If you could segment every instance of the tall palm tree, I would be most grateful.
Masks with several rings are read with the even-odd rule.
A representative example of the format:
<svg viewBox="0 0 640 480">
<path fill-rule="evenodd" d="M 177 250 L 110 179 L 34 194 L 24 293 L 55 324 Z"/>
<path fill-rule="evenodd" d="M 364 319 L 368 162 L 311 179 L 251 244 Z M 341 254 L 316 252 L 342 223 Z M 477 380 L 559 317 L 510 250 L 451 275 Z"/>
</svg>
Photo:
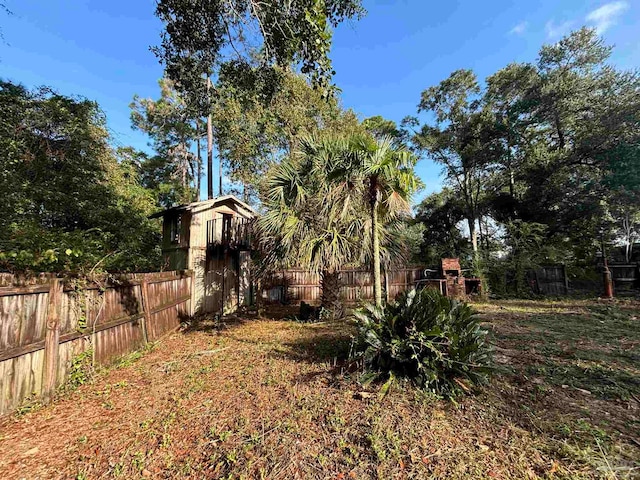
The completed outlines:
<svg viewBox="0 0 640 480">
<path fill-rule="evenodd" d="M 404 214 L 410 214 L 411 196 L 423 185 L 413 170 L 417 162 L 417 157 L 410 152 L 398 147 L 390 137 L 376 139 L 368 135 L 353 135 L 349 141 L 349 154 L 342 157 L 343 161 L 330 175 L 333 180 L 360 188 L 362 194 L 368 207 L 370 219 L 370 235 L 374 282 L 374 297 L 376 305 L 382 306 L 381 252 L 381 238 L 386 232 L 385 226 Z"/>
<path fill-rule="evenodd" d="M 262 199 L 265 213 L 258 221 L 258 228 L 265 257 L 263 268 L 284 268 L 292 266 L 301 266 L 321 274 L 322 306 L 338 316 L 342 310 L 339 298 L 339 269 L 361 258 L 363 222 L 366 218 L 357 203 L 353 202 L 353 192 L 329 180 L 328 173 L 335 170 L 337 165 L 343 163 L 343 157 L 349 150 L 348 139 L 340 136 L 327 135 L 302 138 L 297 151 L 272 169 L 266 181 L 266 188 Z"/>
<path fill-rule="evenodd" d="M 382 304 L 381 258 L 402 258 L 403 248 L 398 244 L 397 221 L 402 215 L 410 213 L 410 197 L 422 184 L 413 171 L 417 158 L 409 152 L 399 149 L 389 137 L 377 140 L 367 135 L 326 135 L 304 138 L 294 154 L 273 169 L 266 182 L 267 186 L 263 201 L 266 212 L 257 222 L 266 258 L 263 263 L 266 268 L 296 266 L 302 266 L 321 274 L 323 307 L 340 312 L 338 270 L 346 265 L 372 263 L 374 275 L 374 295 L 377 306 Z"/>
</svg>

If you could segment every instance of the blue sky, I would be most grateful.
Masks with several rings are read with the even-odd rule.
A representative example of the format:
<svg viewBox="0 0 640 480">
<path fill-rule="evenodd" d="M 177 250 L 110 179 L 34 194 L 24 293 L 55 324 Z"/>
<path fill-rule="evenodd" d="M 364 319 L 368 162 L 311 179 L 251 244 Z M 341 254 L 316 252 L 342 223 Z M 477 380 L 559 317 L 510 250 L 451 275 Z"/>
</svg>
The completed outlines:
<svg viewBox="0 0 640 480">
<path fill-rule="evenodd" d="M 335 81 L 342 90 L 342 104 L 365 117 L 377 114 L 396 121 L 415 112 L 421 91 L 441 81 L 457 68 L 472 68 L 481 80 L 512 61 L 534 61 L 541 44 L 557 41 L 564 34 L 583 25 L 595 26 L 615 48 L 611 62 L 623 68 L 638 68 L 640 60 L 640 0 L 543 0 L 527 2 L 515 0 L 455 0 L 441 1 L 419 0 L 363 0 L 368 13 L 364 19 L 341 25 L 335 33 L 332 56 L 336 73 Z M 106 113 L 115 143 L 145 148 L 147 141 L 143 134 L 131 130 L 128 106 L 134 94 L 156 98 L 159 94 L 157 80 L 162 74 L 162 69 L 148 47 L 158 42 L 161 25 L 154 16 L 155 0 L 5 0 L 13 15 L 0 14 L 0 24 L 5 40 L 0 46 L 0 77 L 20 82 L 28 86 L 48 85 L 65 94 L 81 95 L 97 101 Z M 424 159 L 418 166 L 418 172 L 427 186 L 421 195 L 441 188 L 440 167 Z"/>
</svg>

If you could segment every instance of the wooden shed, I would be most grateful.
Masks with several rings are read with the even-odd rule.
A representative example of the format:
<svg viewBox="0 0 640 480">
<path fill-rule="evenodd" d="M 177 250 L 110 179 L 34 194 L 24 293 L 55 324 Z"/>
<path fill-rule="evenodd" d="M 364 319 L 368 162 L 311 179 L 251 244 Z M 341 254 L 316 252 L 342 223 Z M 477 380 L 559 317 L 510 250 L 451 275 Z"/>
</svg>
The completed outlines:
<svg viewBox="0 0 640 480">
<path fill-rule="evenodd" d="M 167 269 L 175 270 L 190 270 L 194 271 L 193 313 L 204 312 L 222 312 L 226 313 L 236 310 L 239 306 L 252 304 L 253 298 L 253 289 L 251 283 L 251 262 L 250 258 L 253 222 L 258 214 L 248 205 L 230 194 L 207 200 L 173 207 L 155 214 L 151 218 L 163 218 L 162 251 Z"/>
</svg>

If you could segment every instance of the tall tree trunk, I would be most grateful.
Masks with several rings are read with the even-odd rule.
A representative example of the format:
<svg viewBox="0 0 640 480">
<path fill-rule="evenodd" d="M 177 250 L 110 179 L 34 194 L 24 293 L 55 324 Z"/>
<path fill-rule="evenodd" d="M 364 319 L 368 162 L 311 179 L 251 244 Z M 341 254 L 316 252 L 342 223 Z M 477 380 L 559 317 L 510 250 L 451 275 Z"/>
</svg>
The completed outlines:
<svg viewBox="0 0 640 480">
<path fill-rule="evenodd" d="M 563 130 L 561 123 L 560 117 L 557 111 L 554 111 L 554 122 L 556 130 L 557 136 L 558 134 L 559 148 L 564 151 L 565 145 L 565 138 Z"/>
<path fill-rule="evenodd" d="M 202 169 L 201 141 L 200 132 L 200 126 L 201 128 L 200 120 L 197 120 L 196 125 L 196 137 L 197 159 L 197 189 L 196 187 L 197 194 L 196 201 L 200 200 L 201 189 Z"/>
<path fill-rule="evenodd" d="M 183 167 L 181 173 L 181 180 L 182 186 L 185 191 L 187 191 L 188 184 L 187 177 L 187 169 Z"/>
<path fill-rule="evenodd" d="M 222 196 L 223 192 L 223 159 L 221 150 L 220 145 L 220 141 L 218 145 L 219 165 L 219 196 Z"/>
<path fill-rule="evenodd" d="M 389 288 L 388 269 L 388 265 L 385 265 L 384 270 L 384 275 L 383 273 L 384 279 L 384 290 L 385 296 L 384 294 L 385 299 L 385 303 L 389 303 Z"/>
<path fill-rule="evenodd" d="M 507 161 L 509 180 L 509 190 L 511 198 L 514 199 L 515 197 L 515 182 L 513 164 L 513 157 L 511 135 L 511 125 L 505 121 L 505 124 L 507 124 L 507 141 L 508 163 Z"/>
<path fill-rule="evenodd" d="M 474 254 L 478 252 L 478 237 L 475 222 L 475 217 L 474 219 L 471 215 L 468 219 L 468 224 L 470 233 L 470 237 Z"/>
<path fill-rule="evenodd" d="M 510 163 L 509 166 L 509 187 L 510 195 L 512 199 L 515 199 L 515 178 L 514 171 Z"/>
<path fill-rule="evenodd" d="M 211 102 L 209 101 L 209 110 L 207 118 L 207 187 L 208 199 L 212 199 L 214 197 L 213 184 L 213 132 L 211 108 Z M 207 91 L 209 100 L 210 100 L 211 79 L 207 77 Z"/>
<path fill-rule="evenodd" d="M 632 227 L 632 223 L 630 213 L 628 209 L 624 214 L 623 221 L 623 229 L 625 233 L 625 239 L 626 243 L 625 248 L 625 260 L 628 264 L 631 260 L 632 248 L 633 250 L 634 237 Z"/>
<path fill-rule="evenodd" d="M 373 254 L 374 297 L 376 306 L 382 306 L 381 270 L 380 249 L 380 242 L 378 228 L 378 206 L 379 202 L 377 194 L 377 191 L 372 191 L 371 208 Z"/>
<path fill-rule="evenodd" d="M 490 248 L 489 228 L 488 221 L 485 217 L 480 216 L 479 221 L 479 229 L 481 238 L 480 245 L 482 247 L 488 252 Z M 482 223 L 484 218 L 484 224 Z"/>
<path fill-rule="evenodd" d="M 321 304 L 322 308 L 330 312 L 331 317 L 335 319 L 343 316 L 344 312 L 342 303 L 340 300 L 340 280 L 338 271 L 322 271 L 320 280 L 321 282 Z"/>
</svg>

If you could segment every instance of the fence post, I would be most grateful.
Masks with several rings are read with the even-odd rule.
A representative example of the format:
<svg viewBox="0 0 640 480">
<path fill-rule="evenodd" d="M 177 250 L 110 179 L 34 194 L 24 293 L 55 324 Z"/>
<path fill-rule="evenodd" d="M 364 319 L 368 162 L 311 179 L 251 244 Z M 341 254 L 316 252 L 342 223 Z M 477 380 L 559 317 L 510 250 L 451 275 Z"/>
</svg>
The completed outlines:
<svg viewBox="0 0 640 480">
<path fill-rule="evenodd" d="M 191 298 L 190 305 L 190 316 L 194 316 L 195 314 L 196 301 L 195 294 L 195 271 L 193 268 L 190 272 L 190 294 Z"/>
<path fill-rule="evenodd" d="M 150 322 L 150 310 L 148 288 L 148 283 L 145 275 L 143 277 L 141 284 L 141 289 L 143 309 L 144 316 L 141 322 L 143 337 L 145 345 L 148 343 L 148 338 L 147 327 Z"/>
<path fill-rule="evenodd" d="M 63 292 L 63 285 L 61 279 L 57 278 L 53 278 L 50 284 L 47 313 L 44 352 L 44 359 L 42 389 L 44 403 L 48 403 L 51 399 L 55 391 L 56 385 L 59 354 L 59 348 L 60 326 L 59 322 L 60 314 L 60 308 Z"/>
<path fill-rule="evenodd" d="M 562 268 L 564 284 L 564 292 L 566 296 L 569 292 L 569 285 L 567 273 L 566 264 L 562 264 Z"/>
<path fill-rule="evenodd" d="M 535 283 L 536 291 L 532 293 L 539 294 L 543 294 L 543 291 L 540 284 L 538 272 L 538 268 L 534 268 L 533 271 L 535 279 Z M 547 277 L 546 270 L 547 269 L 544 270 L 545 274 L 545 278 Z"/>
</svg>

